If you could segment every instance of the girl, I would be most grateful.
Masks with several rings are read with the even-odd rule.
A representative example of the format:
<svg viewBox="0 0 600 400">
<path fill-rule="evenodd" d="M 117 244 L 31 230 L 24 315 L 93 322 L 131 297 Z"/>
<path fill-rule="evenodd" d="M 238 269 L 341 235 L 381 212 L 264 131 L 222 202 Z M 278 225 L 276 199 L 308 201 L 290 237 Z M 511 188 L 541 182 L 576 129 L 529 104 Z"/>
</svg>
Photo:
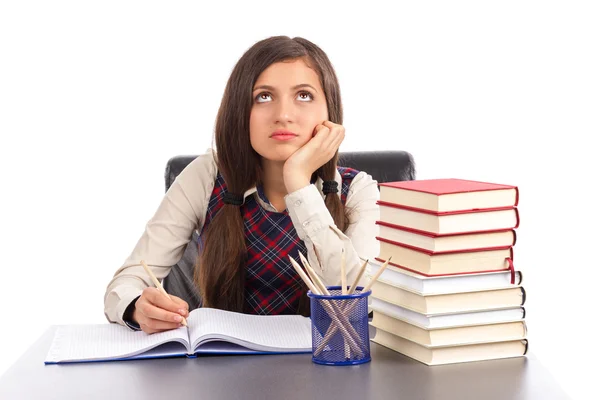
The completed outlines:
<svg viewBox="0 0 600 400">
<path fill-rule="evenodd" d="M 180 174 L 169 189 L 132 252 L 107 286 L 105 297 L 105 315 L 109 321 L 152 333 L 181 327 L 182 317 L 188 317 L 189 305 L 177 296 L 162 296 L 139 263 L 144 259 L 159 280 L 168 276 L 171 266 L 179 261 L 196 228 L 200 234 L 198 259 L 194 269 L 194 280 L 202 299 L 200 306 L 254 314 L 310 314 L 307 288 L 290 263 L 288 255 L 300 262 L 299 252 L 303 253 L 326 285 L 340 285 L 341 256 L 344 250 L 348 281 L 353 282 L 364 259 L 376 257 L 379 252 L 376 221 L 379 217 L 377 182 L 367 173 L 337 165 L 338 149 L 344 138 L 343 115 L 338 80 L 329 59 L 320 48 L 306 39 L 275 36 L 258 42 L 245 52 L 234 68 L 226 86 L 216 121 L 215 133 L 216 151 L 209 150 L 192 161 Z M 366 273 L 359 285 L 364 286 L 369 278 Z"/>
</svg>

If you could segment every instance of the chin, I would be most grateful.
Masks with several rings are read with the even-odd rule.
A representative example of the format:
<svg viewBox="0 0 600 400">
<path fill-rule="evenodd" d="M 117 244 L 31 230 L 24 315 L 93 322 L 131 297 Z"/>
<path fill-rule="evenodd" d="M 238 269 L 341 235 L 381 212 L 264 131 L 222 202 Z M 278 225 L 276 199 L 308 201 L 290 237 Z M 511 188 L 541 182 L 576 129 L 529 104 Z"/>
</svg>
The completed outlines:
<svg viewBox="0 0 600 400">
<path fill-rule="evenodd" d="M 284 162 L 298 149 L 294 147 L 282 146 L 278 146 L 281 148 L 273 149 L 273 148 L 263 151 L 258 152 L 262 157 L 268 160 L 273 161 L 277 161 Z"/>
</svg>

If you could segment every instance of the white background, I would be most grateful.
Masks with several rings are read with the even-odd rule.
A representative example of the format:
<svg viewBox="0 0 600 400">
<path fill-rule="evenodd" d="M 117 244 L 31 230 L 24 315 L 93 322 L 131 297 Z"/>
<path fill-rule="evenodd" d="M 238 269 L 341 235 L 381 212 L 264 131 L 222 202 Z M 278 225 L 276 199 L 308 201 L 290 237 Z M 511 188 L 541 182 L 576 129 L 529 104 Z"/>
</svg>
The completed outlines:
<svg viewBox="0 0 600 400">
<path fill-rule="evenodd" d="M 596 322 L 598 311 L 598 153 L 593 143 L 600 132 L 600 14 L 593 2 L 563 1 L 501 1 L 405 2 L 391 9 L 372 1 L 356 6 L 326 2 L 245 2 L 208 7 L 197 2 L 115 1 L 5 1 L 0 6 L 0 116 L 2 189 L 0 213 L 1 309 L 0 375 L 52 324 L 104 323 L 103 297 L 106 284 L 134 246 L 164 193 L 163 173 L 167 160 L 174 155 L 198 154 L 211 146 L 215 117 L 227 78 L 237 60 L 254 42 L 272 35 L 303 36 L 324 48 L 337 70 L 341 86 L 347 136 L 341 151 L 403 149 L 415 155 L 418 178 L 455 177 L 519 185 L 521 223 L 515 248 L 515 267 L 524 271 L 530 349 L 574 399 L 593 398 L 597 387 L 593 373 L 598 357 Z"/>
</svg>

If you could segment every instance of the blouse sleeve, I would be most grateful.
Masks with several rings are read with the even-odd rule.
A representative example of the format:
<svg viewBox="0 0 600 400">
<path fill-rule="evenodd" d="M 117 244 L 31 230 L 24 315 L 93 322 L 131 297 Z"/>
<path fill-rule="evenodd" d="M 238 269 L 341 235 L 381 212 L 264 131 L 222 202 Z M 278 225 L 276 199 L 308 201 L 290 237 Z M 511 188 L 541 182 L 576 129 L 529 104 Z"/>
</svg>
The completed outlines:
<svg viewBox="0 0 600 400">
<path fill-rule="evenodd" d="M 287 195 L 285 199 L 289 214 L 300 239 L 304 241 L 308 252 L 308 261 L 326 285 L 332 286 L 341 284 L 341 256 L 343 247 L 345 254 L 345 263 L 348 286 L 353 283 L 365 259 L 372 259 L 379 255 L 379 243 L 376 237 L 380 229 L 376 223 L 379 218 L 379 192 L 376 181 L 369 175 L 363 171 L 355 176 L 350 186 L 345 206 L 347 215 L 349 219 L 349 225 L 344 233 L 336 226 L 324 202 L 323 197 L 315 185 L 311 184 Z M 369 265 L 358 285 L 363 286 L 367 284 L 370 278 Z"/>
<path fill-rule="evenodd" d="M 123 320 L 123 314 L 130 303 L 141 294 L 144 288 L 154 285 L 139 261 L 144 260 L 158 279 L 162 280 L 168 275 L 172 266 L 179 262 L 192 236 L 194 229 L 199 229 L 203 226 L 209 199 L 212 193 L 216 172 L 216 164 L 210 148 L 206 153 L 201 155 L 191 162 L 176 178 L 164 196 L 152 218 L 148 222 L 133 250 L 113 276 L 106 289 L 104 299 L 104 312 L 108 322 L 115 322 L 127 326 Z"/>
</svg>

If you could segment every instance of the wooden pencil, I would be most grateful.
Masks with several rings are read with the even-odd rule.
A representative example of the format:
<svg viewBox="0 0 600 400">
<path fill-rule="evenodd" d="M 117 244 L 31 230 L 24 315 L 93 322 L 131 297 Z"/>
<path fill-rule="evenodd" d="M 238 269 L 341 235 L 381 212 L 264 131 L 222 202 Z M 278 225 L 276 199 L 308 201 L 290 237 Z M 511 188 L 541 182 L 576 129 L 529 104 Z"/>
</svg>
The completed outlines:
<svg viewBox="0 0 600 400">
<path fill-rule="evenodd" d="M 358 274 L 355 279 L 355 280 L 349 290 L 349 294 L 353 294 L 361 279 L 365 271 L 369 260 L 367 259 L 363 264 L 360 269 Z"/>
<path fill-rule="evenodd" d="M 331 318 L 333 323 L 338 327 L 339 327 L 342 334 L 349 343 L 353 351 L 362 354 L 362 350 L 360 346 L 360 338 L 348 320 L 339 318 L 343 315 L 339 312 L 339 308 L 327 301 L 323 301 L 322 306 Z M 294 268 L 312 292 L 319 295 L 323 295 L 319 288 L 317 288 L 295 260 L 290 256 L 288 256 Z M 326 342 L 324 337 L 323 343 Z"/>
<path fill-rule="evenodd" d="M 389 258 L 365 287 L 360 293 L 368 291 L 378 278 L 388 266 L 390 261 L 392 257 Z M 338 326 L 330 325 L 324 337 L 330 337 L 337 332 Z M 349 303 L 347 307 L 343 311 L 343 317 L 346 318 L 347 316 L 358 303 Z M 361 276 L 366 268 L 367 259 L 361 268 L 361 270 L 355 281 L 356 284 L 359 281 Z M 323 350 L 325 346 L 326 342 L 324 342 L 316 349 L 315 353 L 316 355 L 320 354 Z"/>
<path fill-rule="evenodd" d="M 361 292 L 361 293 L 370 290 L 373 285 L 388 266 L 389 262 L 391 261 L 392 257 L 390 256 L 386 262 L 383 265 L 371 279 L 369 282 Z"/>
<path fill-rule="evenodd" d="M 345 263 L 345 253 L 344 248 L 342 248 L 341 263 L 341 278 L 342 294 L 345 295 L 348 293 L 347 281 Z"/>
<path fill-rule="evenodd" d="M 319 287 L 322 293 L 326 295 L 330 295 L 330 293 L 324 284 L 310 265 L 310 264 L 303 255 L 299 251 L 299 255 L 302 263 L 315 284 Z"/>
<path fill-rule="evenodd" d="M 153 282 L 157 289 L 162 293 L 168 298 L 170 299 L 170 297 L 161 284 L 152 272 L 144 260 L 141 260 L 140 262 Z M 185 326 L 187 326 L 187 322 L 185 318 L 182 315 L 182 319 L 181 324 Z"/>
</svg>

